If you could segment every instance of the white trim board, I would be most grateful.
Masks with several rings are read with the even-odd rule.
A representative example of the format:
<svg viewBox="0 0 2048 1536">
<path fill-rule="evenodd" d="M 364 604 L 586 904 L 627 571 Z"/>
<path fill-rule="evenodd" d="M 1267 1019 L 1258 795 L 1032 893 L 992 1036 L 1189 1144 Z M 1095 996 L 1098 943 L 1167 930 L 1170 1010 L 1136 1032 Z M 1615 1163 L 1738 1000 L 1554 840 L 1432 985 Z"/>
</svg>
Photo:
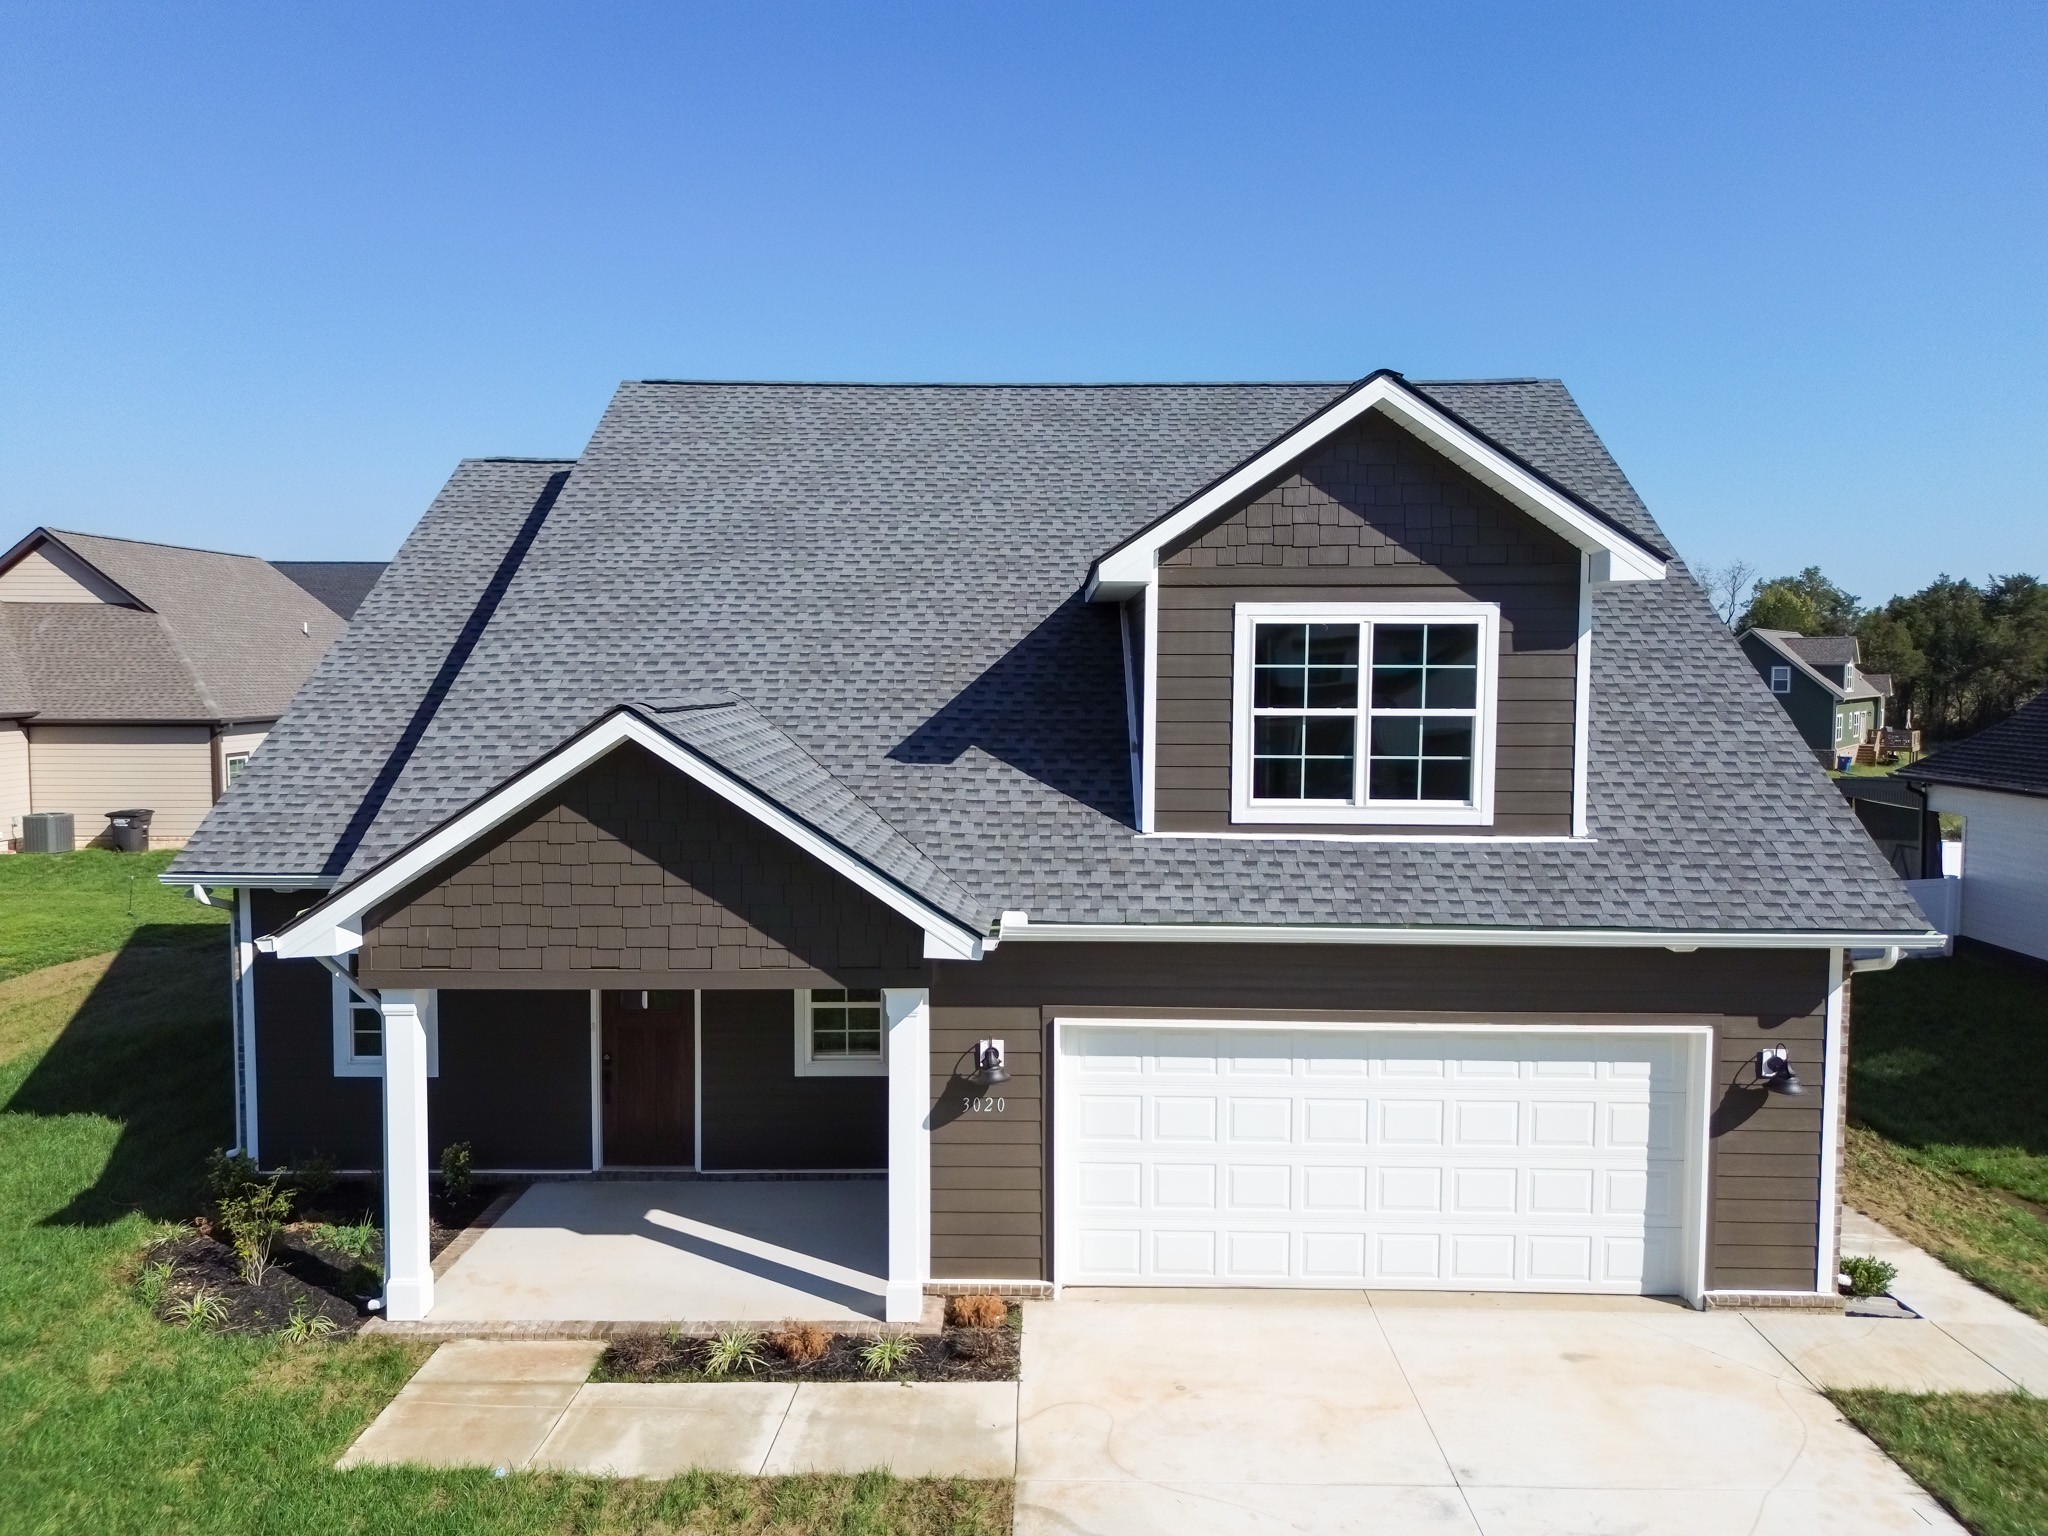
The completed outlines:
<svg viewBox="0 0 2048 1536">
<path fill-rule="evenodd" d="M 1119 601 L 1151 583 L 1162 551 L 1367 412 L 1375 410 L 1448 458 L 1588 556 L 1596 583 L 1665 579 L 1667 561 L 1610 525 L 1588 508 L 1433 405 L 1393 373 L 1377 373 L 1141 533 L 1100 558 L 1089 576 L 1086 595 L 1090 601 Z"/>
<path fill-rule="evenodd" d="M 361 918 L 369 909 L 480 838 L 611 751 L 629 743 L 637 745 L 770 828 L 924 930 L 926 958 L 980 959 L 983 938 L 963 923 L 927 903 L 748 786 L 623 708 L 609 715 L 283 929 L 273 939 L 271 952 L 281 959 L 345 954 L 361 945 Z"/>
<path fill-rule="evenodd" d="M 1844 1090 L 1845 1055 L 1843 1033 L 1846 972 L 1844 951 L 1830 950 L 1825 1026 L 1822 1108 L 1823 1115 L 1815 1291 L 1829 1295 L 1837 1294 L 1836 1282 L 1841 1148 L 1839 1134 L 1841 1095 Z"/>
</svg>

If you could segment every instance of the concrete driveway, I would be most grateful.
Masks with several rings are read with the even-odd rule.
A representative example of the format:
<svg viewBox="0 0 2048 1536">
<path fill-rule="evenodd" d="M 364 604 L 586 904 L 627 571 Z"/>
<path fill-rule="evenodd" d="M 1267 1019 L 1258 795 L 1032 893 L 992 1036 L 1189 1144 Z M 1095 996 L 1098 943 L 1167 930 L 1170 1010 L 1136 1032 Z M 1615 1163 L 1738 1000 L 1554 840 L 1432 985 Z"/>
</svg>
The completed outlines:
<svg viewBox="0 0 2048 1536">
<path fill-rule="evenodd" d="M 1019 1414 L 1017 1531 L 1028 1536 L 1217 1536 L 1221 1533 L 1461 1533 L 1465 1536 L 1808 1536 L 1958 1533 L 1963 1529 L 1849 1424 L 1745 1316 L 1635 1299 L 1249 1292 L 1069 1292 L 1061 1302 L 1028 1306 Z"/>
</svg>

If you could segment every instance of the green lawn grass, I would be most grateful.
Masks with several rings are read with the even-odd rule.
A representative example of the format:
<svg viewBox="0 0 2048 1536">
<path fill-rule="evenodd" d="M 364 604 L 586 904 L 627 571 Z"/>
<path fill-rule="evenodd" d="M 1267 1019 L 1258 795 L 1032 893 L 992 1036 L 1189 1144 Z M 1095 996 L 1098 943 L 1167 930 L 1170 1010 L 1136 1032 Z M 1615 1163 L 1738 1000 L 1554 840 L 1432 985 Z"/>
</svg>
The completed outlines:
<svg viewBox="0 0 2048 1536">
<path fill-rule="evenodd" d="M 98 848 L 60 855 L 22 854 L 0 857 L 0 980 L 73 959 L 116 950 L 140 930 L 149 929 L 154 942 L 214 946 L 228 919 L 224 907 L 201 905 L 186 888 L 166 888 L 157 879 L 173 857 L 170 851 L 125 855 Z"/>
<path fill-rule="evenodd" d="M 1853 983 L 1848 1107 L 1855 1124 L 1844 1164 L 1848 1201 L 1976 1282 L 2048 1321 L 2048 996 L 2048 981 L 1976 958 L 1958 958 L 1904 962 L 1892 971 L 1864 974 Z"/>
<path fill-rule="evenodd" d="M 1837 1391 L 1829 1394 L 1841 1411 L 1980 1536 L 2038 1536 L 2048 1529 L 2048 1400 L 2025 1396 L 1910 1395 L 1871 1391 Z"/>
<path fill-rule="evenodd" d="M 76 912 L 43 911 L 23 926 L 19 906 L 0 913 L 0 931 L 32 930 L 43 953 L 69 957 L 107 934 L 136 933 L 122 952 L 0 981 L 0 1531 L 10 1536 L 202 1533 L 297 1536 L 662 1532 L 993 1536 L 1010 1528 L 1008 1483 L 837 1477 L 777 1479 L 695 1476 L 664 1483 L 396 1469 L 332 1472 L 332 1463 L 424 1358 L 424 1346 L 360 1340 L 302 1345 L 193 1332 L 157 1323 L 135 1298 L 129 1279 L 151 1237 L 196 1209 L 201 1159 L 228 1134 L 225 943 L 182 909 L 162 922 L 168 894 L 139 897 L 130 927 L 122 884 L 138 862 L 79 855 L 43 867 L 77 871 Z M 64 878 L 6 868 L 8 897 L 66 902 Z"/>
</svg>

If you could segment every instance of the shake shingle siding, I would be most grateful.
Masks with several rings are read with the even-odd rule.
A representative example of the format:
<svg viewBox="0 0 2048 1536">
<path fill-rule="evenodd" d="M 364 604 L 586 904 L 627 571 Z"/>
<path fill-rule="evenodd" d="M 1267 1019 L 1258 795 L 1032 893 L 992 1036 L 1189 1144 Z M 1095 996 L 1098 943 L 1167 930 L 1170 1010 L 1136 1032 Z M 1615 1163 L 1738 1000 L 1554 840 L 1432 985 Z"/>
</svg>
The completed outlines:
<svg viewBox="0 0 2048 1536">
<path fill-rule="evenodd" d="M 709 791 L 631 745 L 620 747 L 371 917 L 361 954 L 360 973 L 384 985 L 488 986 L 498 977 L 528 985 L 689 987 L 695 978 L 720 978 L 717 984 L 785 987 L 833 977 L 855 986 L 922 974 L 921 931 Z"/>
<path fill-rule="evenodd" d="M 1229 831 L 1233 617 L 1236 603 L 1251 601 L 1397 602 L 1467 600 L 1499 603 L 1502 612 L 1494 822 L 1459 832 L 1568 837 L 1572 829 L 1572 762 L 1579 557 L 1577 551 L 1393 425 L 1368 417 L 1318 448 L 1281 480 L 1214 522 L 1161 562 L 1157 813 L 1161 831 Z M 1324 829 L 1355 834 L 1357 825 Z"/>
</svg>

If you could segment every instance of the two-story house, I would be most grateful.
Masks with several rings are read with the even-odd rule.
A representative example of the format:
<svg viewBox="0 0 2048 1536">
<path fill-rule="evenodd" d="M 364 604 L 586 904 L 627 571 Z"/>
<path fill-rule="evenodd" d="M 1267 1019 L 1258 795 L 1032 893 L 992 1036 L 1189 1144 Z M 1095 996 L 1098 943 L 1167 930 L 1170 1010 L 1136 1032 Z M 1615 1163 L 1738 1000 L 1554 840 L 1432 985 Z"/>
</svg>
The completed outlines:
<svg viewBox="0 0 2048 1536">
<path fill-rule="evenodd" d="M 1822 763 L 1830 767 L 1875 741 L 1886 725 L 1886 704 L 1893 691 L 1889 675 L 1861 671 L 1859 643 L 1854 636 L 1805 636 L 1789 631 L 1749 628 L 1738 637 L 1742 649 Z"/>
<path fill-rule="evenodd" d="M 479 1166 L 567 1175 L 642 1167 L 685 1178 L 866 1170 L 886 1185 L 886 1316 L 914 1318 L 928 1290 L 1136 1285 L 1564 1290 L 1821 1303 L 1833 1297 L 1850 972 L 1938 944 L 1562 386 L 1546 380 L 1416 383 L 1383 371 L 1354 384 L 957 387 L 628 382 L 576 461 L 465 461 L 283 721 L 165 878 L 236 887 L 237 1136 L 267 1166 L 318 1150 L 386 1175 L 388 1315 L 430 1317 L 426 1180 L 441 1145 L 468 1140 Z M 1718 721 L 1717 752 L 1701 760 L 1667 750 L 1702 718 Z"/>
</svg>

